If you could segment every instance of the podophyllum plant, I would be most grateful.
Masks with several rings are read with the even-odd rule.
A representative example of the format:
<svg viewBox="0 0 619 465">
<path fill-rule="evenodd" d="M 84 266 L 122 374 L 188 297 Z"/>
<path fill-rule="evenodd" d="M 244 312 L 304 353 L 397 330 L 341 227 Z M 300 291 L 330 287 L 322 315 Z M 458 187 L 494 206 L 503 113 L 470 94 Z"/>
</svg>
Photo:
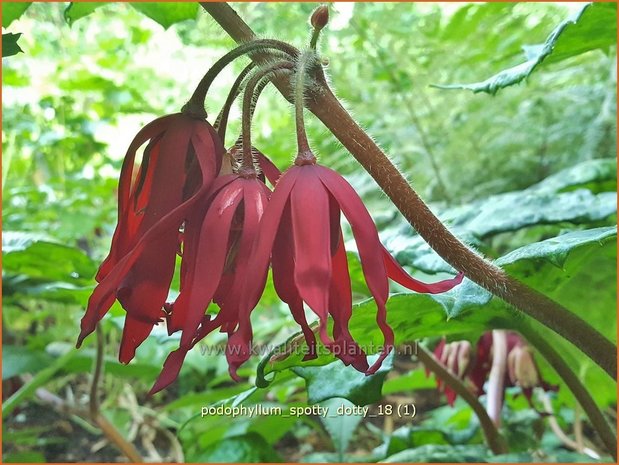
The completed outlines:
<svg viewBox="0 0 619 465">
<path fill-rule="evenodd" d="M 238 379 L 237 368 L 250 357 L 253 336 L 250 316 L 257 306 L 271 268 L 275 290 L 300 327 L 309 350 L 306 359 L 316 358 L 317 338 L 343 362 L 367 374 L 375 373 L 394 346 L 394 333 L 387 321 L 388 279 L 418 293 L 442 293 L 459 284 L 465 276 L 574 343 L 612 376 L 616 377 L 616 347 L 584 321 L 555 302 L 515 280 L 458 240 L 432 213 L 370 137 L 360 129 L 328 89 L 317 47 L 320 32 L 328 22 L 328 7 L 319 7 L 311 16 L 312 34 L 309 47 L 302 51 L 282 41 L 255 38 L 248 27 L 226 4 L 205 2 L 202 6 L 242 45 L 223 56 L 208 71 L 180 113 L 159 118 L 141 130 L 130 145 L 120 174 L 117 225 L 109 254 L 97 273 L 97 284 L 81 323 L 78 346 L 96 327 L 116 299 L 127 312 L 120 350 L 120 360 L 127 364 L 155 325 L 165 325 L 169 334 L 181 331 L 179 348 L 170 353 L 150 393 L 162 390 L 176 379 L 187 352 L 213 330 L 228 333 L 226 354 L 232 378 Z M 380 243 L 376 226 L 355 190 L 335 171 L 320 164 L 310 147 L 304 124 L 304 108 L 311 110 L 359 161 L 417 231 L 459 273 L 454 277 L 437 283 L 425 284 L 411 277 Z M 295 106 L 297 150 L 293 165 L 281 173 L 266 156 L 251 145 L 251 119 L 260 91 L 272 81 Z M 348 330 L 353 309 L 350 277 L 340 221 L 343 214 L 351 225 L 365 279 L 376 306 L 376 323 L 384 338 L 384 350 L 370 367 L 366 354 Z M 442 378 L 451 403 L 457 393 L 472 399 L 461 379 L 469 376 L 478 396 L 491 365 L 503 359 L 495 352 L 490 362 L 488 340 L 481 338 L 475 368 L 467 357 L 474 348 L 466 342 L 439 345 L 436 355 L 450 370 L 442 370 L 436 359 L 424 351 L 419 357 Z M 543 384 L 531 358 L 530 349 L 521 337 L 509 334 L 500 377 L 503 385 L 520 385 L 529 398 L 531 387 Z M 550 361 L 583 406 L 610 452 L 614 453 L 617 439 L 594 403 L 573 372 L 550 347 L 531 341 Z M 227 101 L 212 126 L 207 120 L 205 103 L 211 83 L 227 63 L 248 54 L 254 62 L 246 67 L 232 86 Z M 242 131 L 236 143 L 226 150 L 224 145 L 229 109 L 243 89 Z M 181 258 L 179 296 L 171 302 L 167 300 L 178 254 Z M 491 426 L 482 421 L 489 444 L 495 452 L 502 449 Z M 315 313 L 319 322 L 316 329 L 309 326 L 304 311 L 305 305 Z M 139 168 L 134 168 L 137 149 L 146 144 Z M 220 307 L 216 315 L 205 312 L 212 303 Z"/>
</svg>

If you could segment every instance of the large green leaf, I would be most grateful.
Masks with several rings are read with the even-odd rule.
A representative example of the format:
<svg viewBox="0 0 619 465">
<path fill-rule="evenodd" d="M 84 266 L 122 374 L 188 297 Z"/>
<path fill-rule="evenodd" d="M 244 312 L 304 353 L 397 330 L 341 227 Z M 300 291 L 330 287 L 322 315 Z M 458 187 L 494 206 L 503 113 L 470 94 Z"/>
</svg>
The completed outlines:
<svg viewBox="0 0 619 465">
<path fill-rule="evenodd" d="M 5 298 L 14 295 L 29 295 L 42 299 L 71 303 L 83 304 L 91 292 L 92 278 L 96 270 L 96 264 L 82 250 L 49 240 L 46 235 L 11 231 L 3 232 L 3 289 Z"/>
<path fill-rule="evenodd" d="M 101 6 L 105 5 L 110 2 L 71 2 L 67 7 L 64 12 L 64 17 L 67 23 L 71 25 L 77 20 L 89 15 Z"/>
<path fill-rule="evenodd" d="M 166 29 L 174 24 L 185 20 L 196 19 L 198 8 L 198 4 L 195 2 L 136 2 L 131 4 L 134 8 L 163 26 Z"/>
<path fill-rule="evenodd" d="M 393 355 L 390 355 L 383 363 L 381 367 L 375 374 L 368 376 L 358 371 L 351 366 L 345 366 L 340 360 L 323 367 L 307 367 L 303 366 L 292 368 L 295 373 L 305 379 L 307 388 L 308 402 L 314 404 L 336 397 L 344 398 L 359 406 L 369 405 L 379 401 L 382 397 L 381 390 L 385 377 L 392 367 Z M 369 357 L 370 366 L 379 356 Z"/>
<path fill-rule="evenodd" d="M 606 50 L 616 43 L 617 25 L 617 7 L 615 3 L 594 3 L 585 5 L 582 9 L 561 23 L 552 31 L 543 44 L 524 47 L 526 58 L 525 62 L 504 70 L 483 81 L 470 84 L 460 84 L 438 85 L 434 86 L 443 89 L 461 89 L 470 90 L 476 93 L 483 92 L 494 95 L 501 89 L 518 83 L 527 78 L 544 61 L 550 63 L 560 61 L 573 56 L 597 49 Z"/>
<path fill-rule="evenodd" d="M 386 435 L 385 442 L 374 451 L 376 455 L 382 458 L 388 457 L 405 450 L 419 447 L 430 444 L 439 445 L 451 445 L 466 444 L 476 437 L 477 437 L 480 430 L 476 417 L 465 429 L 458 429 L 451 425 L 448 427 L 442 427 L 423 425 L 407 425 L 397 429 L 392 434 Z"/>
<path fill-rule="evenodd" d="M 2 58 L 7 57 L 15 55 L 24 51 L 18 46 L 17 42 L 21 35 L 21 33 L 16 34 L 10 33 L 2 33 Z"/>
<path fill-rule="evenodd" d="M 9 26 L 14 20 L 19 19 L 24 12 L 28 9 L 32 2 L 13 2 L 5 1 L 1 3 L 2 13 L 2 27 L 5 28 Z"/>
<path fill-rule="evenodd" d="M 478 248 L 483 248 L 483 240 L 501 233 L 510 232 L 542 225 L 554 225 L 558 228 L 567 223 L 587 225 L 597 225 L 600 221 L 608 223 L 616 214 L 617 207 L 616 188 L 616 159 L 611 160 L 590 160 L 561 171 L 524 190 L 494 195 L 481 200 L 448 209 L 439 214 L 442 221 L 448 224 L 461 239 Z M 427 273 L 453 272 L 452 268 L 441 259 L 420 236 L 412 233 L 410 226 L 407 222 L 402 221 L 385 229 L 380 235 L 383 242 L 402 264 L 412 266 Z M 540 238 L 533 237 L 528 242 Z"/>
<path fill-rule="evenodd" d="M 3 271 L 12 274 L 22 274 L 34 278 L 39 278 L 44 282 L 63 280 L 74 283 L 90 282 L 96 270 L 96 264 L 81 249 L 45 240 L 37 240 L 36 235 L 9 231 L 3 233 Z"/>
<path fill-rule="evenodd" d="M 327 430 L 337 452 L 339 461 L 343 461 L 344 455 L 349 445 L 355 430 L 363 418 L 363 415 L 358 413 L 348 413 L 345 409 L 353 409 L 355 405 L 346 399 L 335 397 L 322 402 L 321 406 L 328 409 L 328 415 L 319 418 Z"/>
<path fill-rule="evenodd" d="M 278 453 L 270 446 L 262 436 L 254 432 L 246 434 L 223 439 L 207 447 L 196 456 L 191 456 L 186 458 L 188 462 L 205 463 L 274 463 L 283 462 Z"/>
<path fill-rule="evenodd" d="M 2 380 L 26 373 L 36 373 L 48 365 L 52 360 L 50 356 L 44 352 L 40 351 L 34 351 L 26 347 L 10 345 L 3 345 L 2 350 Z"/>
<path fill-rule="evenodd" d="M 382 463 L 428 463 L 426 462 L 448 463 L 487 462 L 491 454 L 486 447 L 478 445 L 437 445 L 431 444 L 403 451 L 395 454 L 382 461 Z"/>
</svg>

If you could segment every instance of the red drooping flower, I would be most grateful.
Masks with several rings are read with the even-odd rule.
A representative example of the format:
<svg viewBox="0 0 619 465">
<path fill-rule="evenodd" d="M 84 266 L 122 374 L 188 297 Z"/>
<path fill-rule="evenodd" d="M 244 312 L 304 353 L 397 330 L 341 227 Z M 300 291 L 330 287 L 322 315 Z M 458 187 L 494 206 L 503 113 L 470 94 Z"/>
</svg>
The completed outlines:
<svg viewBox="0 0 619 465">
<path fill-rule="evenodd" d="M 121 171 L 118 196 L 118 223 L 113 236 L 110 253 L 100 267 L 96 277 L 98 283 L 89 300 L 87 310 L 81 322 L 81 332 L 78 339 L 78 348 L 86 336 L 92 332 L 117 298 L 127 313 L 120 349 L 120 362 L 127 363 L 134 357 L 136 349 L 150 333 L 153 327 L 164 317 L 163 308 L 174 272 L 176 256 L 179 246 L 179 230 L 196 204 L 204 198 L 220 169 L 224 149 L 216 133 L 208 122 L 178 113 L 160 118 L 150 123 L 139 132 L 128 149 Z M 133 176 L 136 150 L 148 140 L 137 175 Z"/>
<path fill-rule="evenodd" d="M 169 355 L 164 364 L 163 370 L 150 393 L 154 393 L 166 387 L 176 379 L 187 352 L 208 334 L 218 328 L 222 331 L 230 333 L 237 327 L 240 290 L 246 274 L 251 250 L 261 218 L 271 193 L 264 183 L 257 179 L 255 173 L 245 176 L 236 174 L 223 176 L 216 180 L 204 205 L 192 212 L 185 222 L 183 257 L 181 269 L 181 286 L 179 295 L 175 302 L 169 306 L 168 329 L 170 333 L 181 330 L 180 347 Z M 205 315 L 205 310 L 212 300 L 221 308 L 215 316 Z"/>
<path fill-rule="evenodd" d="M 258 302 L 265 285 L 267 268 L 271 260 L 275 290 L 281 299 L 289 305 L 293 317 L 301 327 L 309 348 L 306 359 L 315 358 L 316 340 L 304 313 L 304 303 L 319 317 L 319 335 L 322 343 L 346 364 L 368 374 L 376 372 L 393 346 L 394 334 L 386 319 L 386 304 L 389 294 L 388 277 L 417 292 L 438 293 L 450 289 L 462 280 L 462 275 L 434 284 L 426 284 L 410 277 L 380 243 L 376 227 L 358 195 L 346 180 L 333 170 L 316 164 L 316 158 L 310 153 L 295 160 L 295 165 L 286 171 L 278 180 L 263 217 L 252 253 L 242 294 L 238 329 L 230 338 L 229 343 L 237 349 L 227 353 L 231 376 L 236 377 L 236 369 L 249 358 L 252 338 L 250 314 Z M 377 361 L 369 368 L 366 355 L 350 334 L 348 326 L 352 313 L 352 294 L 346 254 L 340 224 L 341 212 L 346 217 L 352 228 L 366 282 L 377 306 L 377 323 L 384 335 L 384 347 Z M 329 315 L 333 320 L 333 336 L 328 335 L 327 323 Z"/>
<path fill-rule="evenodd" d="M 491 331 L 483 334 L 477 342 L 475 354 L 473 354 L 469 341 L 455 341 L 447 344 L 444 337 L 434 350 L 435 357 L 454 375 L 467 382 L 478 397 L 484 394 L 484 385 L 491 371 L 493 362 L 493 336 Z M 521 336 L 515 332 L 507 331 L 507 342 L 506 369 L 503 385 L 504 389 L 510 387 L 520 387 L 531 407 L 535 408 L 532 403 L 533 388 L 540 387 L 546 391 L 557 390 L 557 387 L 549 384 L 542 379 L 534 359 L 532 350 Z M 449 404 L 453 406 L 457 394 L 448 387 L 443 388 Z M 441 391 L 442 385 L 441 381 L 437 379 L 437 386 Z"/>
</svg>

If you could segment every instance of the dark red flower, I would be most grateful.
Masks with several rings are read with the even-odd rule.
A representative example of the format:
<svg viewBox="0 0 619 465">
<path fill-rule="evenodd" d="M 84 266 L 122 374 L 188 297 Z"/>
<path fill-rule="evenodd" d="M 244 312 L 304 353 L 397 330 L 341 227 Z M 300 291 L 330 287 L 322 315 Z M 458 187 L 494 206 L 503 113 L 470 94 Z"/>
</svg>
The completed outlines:
<svg viewBox="0 0 619 465">
<path fill-rule="evenodd" d="M 481 336 L 477 343 L 474 358 L 469 341 L 455 341 L 447 344 L 444 337 L 434 350 L 434 355 L 452 374 L 469 383 L 472 390 L 478 397 L 484 394 L 484 385 L 488 379 L 493 363 L 493 337 L 492 332 L 488 331 Z M 557 390 L 557 386 L 552 386 L 542 379 L 534 359 L 532 350 L 521 336 L 517 332 L 506 331 L 507 342 L 506 369 L 503 385 L 504 390 L 509 387 L 520 387 L 532 408 L 535 408 L 532 403 L 533 388 L 540 387 L 546 391 Z M 453 405 L 457 394 L 448 387 L 444 389 L 449 405 Z M 437 378 L 437 388 L 442 391 L 442 383 Z"/>
<path fill-rule="evenodd" d="M 303 308 L 304 302 L 319 318 L 319 335 L 324 345 L 346 364 L 369 374 L 376 372 L 393 346 L 394 334 L 386 319 L 386 304 L 389 294 L 388 278 L 392 277 L 396 281 L 416 291 L 434 293 L 444 291 L 460 283 L 462 276 L 434 284 L 425 284 L 410 277 L 387 252 L 380 242 L 376 227 L 358 195 L 346 180 L 333 170 L 316 164 L 315 156 L 308 154 L 304 157 L 297 157 L 296 163 L 279 178 L 263 217 L 250 261 L 241 300 L 239 328 L 230 338 L 230 343 L 238 349 L 227 354 L 232 376 L 236 377 L 236 369 L 249 358 L 252 335 L 250 313 L 257 304 L 264 289 L 268 265 L 271 260 L 275 288 L 281 299 L 289 305 L 293 316 L 301 327 L 310 350 L 306 358 L 315 358 L 315 336 L 308 325 Z M 365 353 L 352 338 L 348 326 L 352 313 L 352 299 L 350 278 L 340 225 L 341 212 L 345 215 L 352 228 L 366 282 L 377 306 L 377 323 L 384 336 L 384 349 L 375 363 L 369 368 Z M 327 324 L 329 314 L 333 319 L 333 335 L 328 335 Z"/>
<path fill-rule="evenodd" d="M 180 347 L 167 357 L 162 372 L 150 392 L 156 392 L 166 387 L 176 379 L 187 352 L 209 333 L 218 328 L 229 333 L 237 328 L 240 290 L 246 274 L 251 250 L 261 218 L 267 204 L 270 191 L 257 177 L 253 176 L 228 175 L 217 178 L 204 205 L 195 209 L 187 219 L 185 225 L 180 294 L 174 303 L 169 306 L 168 329 L 170 333 L 181 329 Z M 214 317 L 204 313 L 212 300 L 221 308 Z"/>
<path fill-rule="evenodd" d="M 176 255 L 179 248 L 179 230 L 194 206 L 206 195 L 221 166 L 223 147 L 215 131 L 206 121 L 192 118 L 180 113 L 162 117 L 150 123 L 139 132 L 129 147 L 121 170 L 118 198 L 118 222 L 112 241 L 110 253 L 99 269 L 96 278 L 99 282 L 89 300 L 86 313 L 82 319 L 78 347 L 86 336 L 91 333 L 117 298 L 127 313 L 120 349 L 120 360 L 126 364 L 134 357 L 135 351 L 164 315 L 163 308 L 174 272 Z M 148 140 L 137 175 L 133 176 L 136 150 Z"/>
</svg>

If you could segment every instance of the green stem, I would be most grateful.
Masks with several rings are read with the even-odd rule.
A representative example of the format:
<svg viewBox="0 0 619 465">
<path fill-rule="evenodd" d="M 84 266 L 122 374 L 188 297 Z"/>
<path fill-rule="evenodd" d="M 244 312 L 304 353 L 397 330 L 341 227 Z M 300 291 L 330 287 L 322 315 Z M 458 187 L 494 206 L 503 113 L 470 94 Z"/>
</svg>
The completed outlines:
<svg viewBox="0 0 619 465">
<path fill-rule="evenodd" d="M 435 358 L 433 354 L 420 345 L 416 346 L 417 356 L 427 369 L 431 371 L 471 406 L 478 418 L 488 446 L 494 454 L 503 454 L 507 452 L 506 440 L 502 437 L 494 423 L 478 399 L 464 384 L 460 379 L 456 377 L 450 372 Z"/>
<path fill-rule="evenodd" d="M 90 400 L 89 404 L 91 417 L 95 418 L 99 411 L 98 388 L 102 374 L 104 362 L 104 335 L 100 324 L 96 326 L 96 353 L 90 392 Z"/>
<path fill-rule="evenodd" d="M 315 27 L 312 31 L 312 35 L 310 41 L 310 48 L 314 50 L 316 50 L 317 46 L 317 43 L 320 36 L 321 29 L 316 29 Z"/>
<path fill-rule="evenodd" d="M 252 62 L 242 70 L 230 89 L 228 96 L 214 123 L 214 127 L 218 132 L 220 140 L 225 144 L 225 138 L 230 110 L 232 105 L 237 97 L 240 93 L 243 87 L 243 82 L 245 78 L 255 67 L 255 63 Z"/>
<path fill-rule="evenodd" d="M 253 113 L 253 108 L 254 94 L 256 87 L 263 79 L 272 74 L 282 70 L 291 70 L 295 67 L 291 62 L 281 61 L 259 70 L 254 73 L 247 83 L 243 97 L 242 124 L 242 145 L 243 161 L 241 171 L 248 174 L 252 173 L 255 174 L 252 152 L 251 135 L 251 125 Z"/>
<path fill-rule="evenodd" d="M 304 119 L 306 74 L 310 59 L 315 59 L 315 55 L 313 51 L 305 51 L 299 58 L 295 72 L 294 102 L 295 110 L 295 117 L 297 141 L 298 153 L 295 163 L 299 162 L 301 164 L 309 160 L 311 162 L 316 159 L 311 153 L 305 127 Z"/>
<path fill-rule="evenodd" d="M 216 62 L 207 72 L 199 83 L 187 104 L 183 107 L 182 112 L 187 114 L 193 117 L 202 119 L 207 117 L 204 105 L 207 93 L 214 80 L 225 67 L 235 59 L 243 55 L 258 51 L 273 49 L 283 52 L 293 58 L 298 56 L 298 50 L 294 47 L 284 42 L 272 39 L 258 39 L 244 43 L 227 53 Z"/>
</svg>

